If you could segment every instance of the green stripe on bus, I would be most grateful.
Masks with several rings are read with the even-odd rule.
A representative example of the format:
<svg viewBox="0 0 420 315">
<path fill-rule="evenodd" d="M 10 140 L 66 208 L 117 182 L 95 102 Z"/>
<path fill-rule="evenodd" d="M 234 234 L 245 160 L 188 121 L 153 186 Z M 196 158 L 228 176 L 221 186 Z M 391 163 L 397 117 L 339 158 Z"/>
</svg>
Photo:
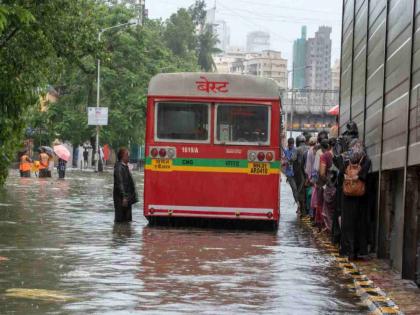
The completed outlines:
<svg viewBox="0 0 420 315">
<path fill-rule="evenodd" d="M 194 158 L 176 158 L 172 160 L 174 166 L 188 166 L 195 167 L 193 166 L 202 167 L 219 167 L 240 168 L 248 168 L 248 161 L 240 159 L 216 159 Z M 270 167 L 276 169 L 280 168 L 280 161 L 275 161 L 270 163 Z M 146 159 L 146 165 L 151 165 L 152 158 L 148 157 Z"/>
</svg>

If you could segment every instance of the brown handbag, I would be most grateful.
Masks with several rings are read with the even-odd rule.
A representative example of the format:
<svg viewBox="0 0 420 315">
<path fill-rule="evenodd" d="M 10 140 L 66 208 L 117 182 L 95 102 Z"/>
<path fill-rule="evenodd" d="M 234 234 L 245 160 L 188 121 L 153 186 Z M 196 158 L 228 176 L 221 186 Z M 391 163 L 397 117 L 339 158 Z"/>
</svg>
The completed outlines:
<svg viewBox="0 0 420 315">
<path fill-rule="evenodd" d="M 343 186 L 343 191 L 344 195 L 353 197 L 357 197 L 364 196 L 366 191 L 366 186 L 364 182 L 358 178 L 358 176 L 361 170 L 361 164 L 364 158 L 363 156 L 357 164 L 349 163 L 345 170 Z"/>
</svg>

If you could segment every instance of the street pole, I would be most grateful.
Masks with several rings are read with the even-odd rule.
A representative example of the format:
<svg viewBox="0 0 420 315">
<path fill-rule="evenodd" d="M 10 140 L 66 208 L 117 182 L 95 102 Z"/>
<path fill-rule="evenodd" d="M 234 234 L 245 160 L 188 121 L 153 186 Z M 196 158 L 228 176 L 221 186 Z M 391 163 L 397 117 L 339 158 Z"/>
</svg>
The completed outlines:
<svg viewBox="0 0 420 315">
<path fill-rule="evenodd" d="M 99 172 L 99 162 L 100 158 L 99 149 L 99 135 L 100 127 L 98 124 L 96 127 L 96 142 L 94 159 L 95 161 L 95 172 Z M 100 43 L 101 37 L 101 36 L 105 31 L 122 27 L 124 27 L 132 25 L 141 25 L 140 22 L 140 17 L 136 22 L 130 21 L 126 23 L 120 24 L 106 28 L 100 30 L 98 34 L 98 43 Z M 100 71 L 101 61 L 98 55 L 97 64 L 97 98 L 96 107 L 99 108 L 100 106 Z M 144 0 L 140 2 L 144 4 Z"/>
<path fill-rule="evenodd" d="M 288 121 L 288 110 L 286 104 L 285 107 L 285 116 L 284 131 L 284 135 L 287 139 L 287 135 Z M 286 93 L 286 97 L 287 97 L 287 95 Z M 287 91 L 285 92 L 288 93 Z M 285 140 L 287 140 L 286 138 Z"/>
<path fill-rule="evenodd" d="M 291 101 L 290 118 L 290 125 L 291 123 L 290 130 L 290 137 L 288 138 L 292 138 L 293 136 L 293 120 L 294 116 L 293 118 L 294 110 L 294 96 L 295 92 L 293 88 L 292 90 L 292 97 Z"/>
<path fill-rule="evenodd" d="M 295 64 L 293 60 L 292 69 L 292 98 L 291 102 L 290 117 L 291 115 L 290 120 L 291 125 L 290 130 L 290 138 L 293 137 L 293 123 L 294 105 L 294 88 L 293 84 L 294 82 L 295 68 Z"/>
<path fill-rule="evenodd" d="M 99 170 L 99 125 L 97 125 L 96 128 L 96 139 L 95 158 L 95 172 L 98 172 Z M 96 107 L 99 108 L 100 106 L 100 68 L 101 62 L 99 57 L 98 56 L 97 63 L 97 98 Z M 101 39 L 101 35 L 103 31 L 102 29 L 98 34 L 98 43 L 99 43 Z"/>
</svg>

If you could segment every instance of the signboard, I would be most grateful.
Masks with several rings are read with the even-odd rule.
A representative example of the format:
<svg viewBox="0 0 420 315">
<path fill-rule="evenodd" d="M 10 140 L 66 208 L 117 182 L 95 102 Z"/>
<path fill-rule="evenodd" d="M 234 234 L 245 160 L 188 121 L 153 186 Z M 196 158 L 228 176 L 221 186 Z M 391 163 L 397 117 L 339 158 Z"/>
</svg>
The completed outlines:
<svg viewBox="0 0 420 315">
<path fill-rule="evenodd" d="M 88 107 L 88 125 L 108 125 L 108 108 L 106 107 Z"/>
<path fill-rule="evenodd" d="M 253 162 L 248 164 L 248 174 L 259 175 L 269 175 L 270 168 L 270 164 L 268 163 L 257 162 Z"/>
</svg>

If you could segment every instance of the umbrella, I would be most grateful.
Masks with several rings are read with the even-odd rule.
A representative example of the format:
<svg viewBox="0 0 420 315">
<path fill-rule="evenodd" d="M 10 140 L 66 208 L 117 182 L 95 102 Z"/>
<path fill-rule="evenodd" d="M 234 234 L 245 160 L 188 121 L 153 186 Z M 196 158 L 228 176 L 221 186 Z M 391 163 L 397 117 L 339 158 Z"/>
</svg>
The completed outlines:
<svg viewBox="0 0 420 315">
<path fill-rule="evenodd" d="M 329 110 L 328 109 L 328 114 L 336 116 L 340 115 L 339 114 L 339 105 L 336 105 L 333 107 Z"/>
<path fill-rule="evenodd" d="M 52 148 L 48 146 L 41 146 L 40 148 L 41 150 L 45 150 L 48 155 L 52 156 L 54 152 Z"/>
<path fill-rule="evenodd" d="M 67 148 L 63 145 L 59 144 L 61 145 L 58 145 L 54 146 L 54 153 L 61 159 L 67 161 L 69 161 L 70 157 L 70 153 Z"/>
</svg>

